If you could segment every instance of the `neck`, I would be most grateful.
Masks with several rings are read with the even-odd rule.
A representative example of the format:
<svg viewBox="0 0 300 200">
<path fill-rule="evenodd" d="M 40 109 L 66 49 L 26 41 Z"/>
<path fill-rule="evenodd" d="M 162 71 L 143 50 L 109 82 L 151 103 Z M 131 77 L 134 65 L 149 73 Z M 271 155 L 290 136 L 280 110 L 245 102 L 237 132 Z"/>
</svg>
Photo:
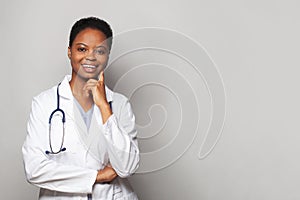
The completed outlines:
<svg viewBox="0 0 300 200">
<path fill-rule="evenodd" d="M 72 78 L 70 82 L 69 82 L 73 96 L 74 96 L 84 110 L 87 111 L 91 108 L 94 102 L 93 101 L 93 97 L 91 94 L 88 96 L 87 97 L 86 91 L 83 90 L 83 88 L 85 85 L 87 80 L 83 79 L 80 77 L 76 75 L 75 76 L 73 72 L 72 74 Z"/>
</svg>

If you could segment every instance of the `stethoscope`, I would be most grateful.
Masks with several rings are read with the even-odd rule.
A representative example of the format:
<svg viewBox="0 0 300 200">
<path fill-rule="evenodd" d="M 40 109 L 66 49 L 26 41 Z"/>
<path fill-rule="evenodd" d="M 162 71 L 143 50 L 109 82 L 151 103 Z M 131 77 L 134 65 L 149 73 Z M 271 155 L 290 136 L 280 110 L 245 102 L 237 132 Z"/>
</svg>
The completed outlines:
<svg viewBox="0 0 300 200">
<path fill-rule="evenodd" d="M 65 134 L 65 120 L 66 122 L 65 116 L 65 112 L 61 109 L 60 108 L 60 102 L 59 87 L 61 83 L 59 83 L 57 87 L 57 107 L 51 114 L 49 118 L 49 141 L 50 151 L 46 150 L 45 153 L 48 154 L 60 154 L 58 153 L 63 152 L 67 149 L 64 147 L 63 146 Z M 58 151 L 53 151 L 51 140 L 51 124 L 52 118 L 55 113 L 59 113 L 59 111 L 62 115 L 63 133 L 62 139 L 60 147 Z"/>
<path fill-rule="evenodd" d="M 51 114 L 49 118 L 49 142 L 50 150 L 51 151 L 47 150 L 45 152 L 47 155 L 52 154 L 58 154 L 67 150 L 65 149 L 67 148 L 63 147 L 63 146 L 65 134 L 65 124 L 66 120 L 65 117 L 65 113 L 60 107 L 60 100 L 59 87 L 61 84 L 60 82 L 57 87 L 57 107 Z M 62 115 L 63 133 L 62 139 L 60 147 L 58 151 L 53 151 L 51 140 L 51 123 L 53 115 L 58 112 L 60 112 Z M 112 108 L 112 101 L 110 101 L 109 103 L 111 110 Z"/>
</svg>

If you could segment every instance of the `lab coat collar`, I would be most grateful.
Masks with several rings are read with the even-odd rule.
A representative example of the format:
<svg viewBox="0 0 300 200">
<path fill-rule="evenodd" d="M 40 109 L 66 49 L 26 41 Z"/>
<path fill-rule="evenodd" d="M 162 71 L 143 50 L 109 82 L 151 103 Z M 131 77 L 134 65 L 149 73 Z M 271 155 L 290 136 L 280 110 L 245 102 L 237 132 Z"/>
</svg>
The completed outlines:
<svg viewBox="0 0 300 200">
<path fill-rule="evenodd" d="M 59 90 L 59 92 L 60 96 L 65 98 L 67 99 L 71 99 L 75 98 L 73 96 L 69 82 L 71 79 L 71 75 L 66 75 L 61 83 Z M 106 97 L 106 98 L 108 102 L 113 101 L 113 91 L 110 89 L 105 85 Z"/>
</svg>

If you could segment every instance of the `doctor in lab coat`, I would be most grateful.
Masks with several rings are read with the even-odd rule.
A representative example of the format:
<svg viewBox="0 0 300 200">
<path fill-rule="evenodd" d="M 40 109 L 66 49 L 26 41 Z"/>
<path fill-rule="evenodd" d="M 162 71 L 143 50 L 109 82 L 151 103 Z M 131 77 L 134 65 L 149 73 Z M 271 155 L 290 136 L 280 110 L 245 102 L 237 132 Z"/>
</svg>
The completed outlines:
<svg viewBox="0 0 300 200">
<path fill-rule="evenodd" d="M 137 170 L 139 163 L 139 151 L 137 141 L 137 132 L 135 128 L 135 118 L 129 101 L 124 95 L 111 91 L 104 83 L 104 70 L 108 61 L 112 40 L 112 32 L 110 26 L 104 21 L 94 17 L 80 19 L 74 24 L 71 30 L 69 43 L 68 54 L 72 68 L 72 76 L 66 75 L 60 85 L 56 85 L 33 98 L 31 113 L 28 121 L 27 134 L 22 150 L 27 181 L 40 188 L 39 199 L 43 200 L 54 199 L 72 199 L 77 200 L 82 199 L 105 200 L 138 200 L 126 178 L 131 175 Z M 49 118 L 52 112 L 57 108 L 58 100 L 60 109 L 64 111 L 66 119 L 65 124 L 65 133 L 64 135 L 60 111 L 54 114 L 51 121 L 51 133 L 49 129 Z"/>
</svg>

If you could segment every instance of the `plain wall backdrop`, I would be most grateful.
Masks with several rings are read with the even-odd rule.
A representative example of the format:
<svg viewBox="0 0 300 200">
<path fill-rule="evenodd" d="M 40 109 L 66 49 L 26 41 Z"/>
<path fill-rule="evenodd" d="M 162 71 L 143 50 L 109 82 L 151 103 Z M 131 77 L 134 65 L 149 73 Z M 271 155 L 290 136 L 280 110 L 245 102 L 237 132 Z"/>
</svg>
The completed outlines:
<svg viewBox="0 0 300 200">
<path fill-rule="evenodd" d="M 197 199 L 206 200 L 283 200 L 300 199 L 299 183 L 300 179 L 300 151 L 299 104 L 300 100 L 299 87 L 300 62 L 299 58 L 300 48 L 300 2 L 295 0 L 229 0 L 195 1 L 165 0 L 139 1 L 135 0 L 121 1 L 113 0 L 109 1 L 97 0 L 80 1 L 68 0 L 61 1 L 15 0 L 1 0 L 0 15 L 1 106 L 0 163 L 0 183 L 1 199 L 37 199 L 37 189 L 26 182 L 22 162 L 21 147 L 26 135 L 26 123 L 29 115 L 32 97 L 58 83 L 71 70 L 67 56 L 68 36 L 72 24 L 81 17 L 94 15 L 107 20 L 112 26 L 115 34 L 146 27 L 157 27 L 168 30 L 174 30 L 191 38 L 203 46 L 216 65 L 226 90 L 226 118 L 222 134 L 212 152 L 203 159 L 199 159 L 199 150 L 203 136 L 200 132 L 193 142 L 175 162 L 160 169 L 145 173 L 138 173 L 129 179 L 141 200 L 193 200 Z M 144 98 L 145 102 L 137 101 L 146 95 L 141 91 L 131 98 L 140 128 L 149 122 L 149 116 L 146 112 L 152 102 Z M 197 98 L 199 112 L 204 123 L 210 113 L 207 95 L 204 91 L 202 97 Z M 163 143 L 174 136 L 171 130 L 179 124 L 174 122 L 172 127 L 167 122 L 165 127 L 161 132 Z M 166 78 L 170 82 L 173 76 L 156 62 L 151 73 L 155 73 L 155 66 L 162 81 Z M 168 94 L 165 98 L 159 89 L 145 86 L 145 91 L 156 91 L 166 105 L 176 105 Z M 141 151 L 153 151 L 164 145 L 156 141 L 154 146 L 141 140 Z M 159 118 L 169 109 L 156 106 L 151 111 L 154 120 Z M 134 56 L 129 55 L 123 62 L 128 64 L 144 57 L 138 53 Z M 186 126 L 190 126 L 194 119 L 191 115 L 184 115 Z M 113 81 L 107 83 L 112 86 L 118 83 L 112 70 L 108 75 Z M 163 155 L 149 164 L 158 164 L 166 159 L 168 155 Z M 190 137 L 189 132 L 177 132 L 182 138 L 179 142 L 185 143 L 184 136 Z M 169 113 L 167 119 L 177 121 L 176 114 Z M 162 52 L 159 56 L 154 53 L 147 54 L 153 55 L 153 61 L 160 56 L 166 58 Z M 182 105 L 183 111 L 195 108 L 190 105 Z M 198 85 L 191 85 L 200 90 L 204 83 L 200 80 Z M 174 89 L 185 83 L 173 80 L 178 84 Z M 119 86 L 120 91 L 131 83 Z M 182 45 L 174 39 L 174 45 Z M 124 68 L 120 68 L 120 78 Z"/>
</svg>

